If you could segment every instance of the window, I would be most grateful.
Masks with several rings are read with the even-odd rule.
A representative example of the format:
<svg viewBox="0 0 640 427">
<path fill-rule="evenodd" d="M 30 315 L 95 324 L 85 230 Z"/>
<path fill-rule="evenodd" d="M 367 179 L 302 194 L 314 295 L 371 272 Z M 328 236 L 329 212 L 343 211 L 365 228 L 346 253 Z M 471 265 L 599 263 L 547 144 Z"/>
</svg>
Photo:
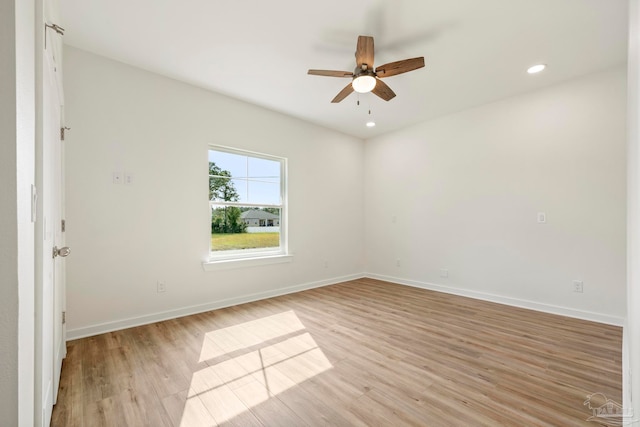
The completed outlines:
<svg viewBox="0 0 640 427">
<path fill-rule="evenodd" d="M 209 201 L 211 217 L 210 261 L 242 259 L 282 255 L 286 255 L 286 211 L 285 207 L 286 193 L 286 159 L 223 147 L 213 146 L 208 150 L 209 170 Z"/>
</svg>

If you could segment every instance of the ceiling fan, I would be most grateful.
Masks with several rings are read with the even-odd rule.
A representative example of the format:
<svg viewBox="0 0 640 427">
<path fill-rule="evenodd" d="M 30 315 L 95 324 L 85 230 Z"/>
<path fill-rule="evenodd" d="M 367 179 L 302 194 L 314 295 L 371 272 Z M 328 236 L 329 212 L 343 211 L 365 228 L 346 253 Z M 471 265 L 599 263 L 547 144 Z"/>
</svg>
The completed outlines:
<svg viewBox="0 0 640 427">
<path fill-rule="evenodd" d="M 379 79 L 403 73 L 424 67 L 424 57 L 413 58 L 389 63 L 373 68 L 374 58 L 374 41 L 373 37 L 360 35 L 358 39 L 355 55 L 356 59 L 356 67 L 354 72 L 327 70 L 318 70 L 312 69 L 308 70 L 308 74 L 313 75 L 336 77 L 347 77 L 352 78 L 352 82 L 339 92 L 331 102 L 336 103 L 341 101 L 354 91 L 361 93 L 371 92 L 386 101 L 392 100 L 396 95 L 389 86 Z"/>
</svg>

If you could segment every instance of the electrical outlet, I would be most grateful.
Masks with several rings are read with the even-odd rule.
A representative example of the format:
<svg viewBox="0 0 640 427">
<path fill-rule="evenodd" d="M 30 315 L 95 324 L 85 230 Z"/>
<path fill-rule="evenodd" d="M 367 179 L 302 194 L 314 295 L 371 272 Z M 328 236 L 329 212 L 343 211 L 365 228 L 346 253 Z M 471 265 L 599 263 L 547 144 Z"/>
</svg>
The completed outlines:
<svg viewBox="0 0 640 427">
<path fill-rule="evenodd" d="M 325 260 L 324 263 L 324 268 L 328 268 L 329 266 L 329 264 L 327 260 Z"/>
<path fill-rule="evenodd" d="M 583 285 L 583 281 L 578 280 L 574 280 L 573 283 L 573 292 L 579 293 L 583 293 L 584 289 Z"/>
<path fill-rule="evenodd" d="M 166 292 L 166 286 L 165 282 L 161 281 L 158 281 L 157 284 L 157 292 L 160 293 Z"/>
<path fill-rule="evenodd" d="M 544 212 L 538 212 L 537 215 L 537 222 L 540 223 L 546 223 L 546 213 Z"/>
<path fill-rule="evenodd" d="M 400 259 L 397 259 L 396 262 L 396 266 L 399 267 L 400 267 L 401 263 Z"/>
<path fill-rule="evenodd" d="M 448 269 L 441 269 L 440 272 L 440 277 L 443 278 L 447 278 L 449 277 L 449 273 Z"/>
</svg>

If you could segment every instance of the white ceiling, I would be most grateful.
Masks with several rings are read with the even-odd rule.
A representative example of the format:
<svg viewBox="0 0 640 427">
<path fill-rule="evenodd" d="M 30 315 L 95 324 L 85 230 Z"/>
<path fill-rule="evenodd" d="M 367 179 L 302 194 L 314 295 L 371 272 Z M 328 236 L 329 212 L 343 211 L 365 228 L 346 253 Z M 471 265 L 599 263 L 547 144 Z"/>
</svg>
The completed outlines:
<svg viewBox="0 0 640 427">
<path fill-rule="evenodd" d="M 368 138 L 422 121 L 532 90 L 586 74 L 624 64 L 627 51 L 627 0 L 334 0 L 314 1 L 288 0 L 91 0 L 61 0 L 60 4 L 66 44 L 243 100 L 361 138 Z M 387 103 L 372 94 L 360 95 L 360 107 L 355 92 L 339 104 L 330 104 L 331 99 L 348 83 L 348 79 L 306 75 L 308 68 L 354 71 L 354 54 L 358 35 L 370 35 L 375 37 L 375 65 L 417 56 L 425 56 L 426 68 L 384 79 L 398 96 Z M 537 75 L 527 75 L 526 68 L 537 63 L 548 63 L 548 69 Z M 377 124 L 375 128 L 365 128 L 369 108 Z"/>
</svg>

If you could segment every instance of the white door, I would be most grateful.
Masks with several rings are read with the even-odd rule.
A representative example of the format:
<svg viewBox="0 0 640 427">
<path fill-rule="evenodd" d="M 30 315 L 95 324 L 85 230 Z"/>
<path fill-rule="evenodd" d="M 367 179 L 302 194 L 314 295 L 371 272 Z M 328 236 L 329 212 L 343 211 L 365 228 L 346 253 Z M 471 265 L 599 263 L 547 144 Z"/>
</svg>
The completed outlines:
<svg viewBox="0 0 640 427">
<path fill-rule="evenodd" d="M 64 323 L 63 314 L 65 310 L 65 263 L 64 259 L 68 253 L 63 249 L 61 255 L 54 257 L 53 316 L 53 386 L 54 394 L 52 403 L 56 404 L 63 359 L 66 355 L 66 328 Z M 59 102 L 57 112 L 52 112 L 52 118 L 57 119 L 58 127 L 51 135 L 53 150 L 51 161 L 53 173 L 52 179 L 53 183 L 51 203 L 52 204 L 54 227 L 54 248 L 65 248 L 65 235 L 62 224 L 64 208 L 63 161 L 63 144 L 61 140 L 61 129 L 63 125 L 61 118 L 61 106 Z"/>
<path fill-rule="evenodd" d="M 61 95 L 55 60 L 50 47 L 44 52 L 43 65 L 43 104 L 42 127 L 43 135 L 42 146 L 39 147 L 41 174 L 38 181 L 41 211 L 39 229 L 40 243 L 39 287 L 36 292 L 37 314 L 36 388 L 38 411 L 36 415 L 36 425 L 49 427 L 53 406 L 56 400 L 62 360 L 66 353 L 64 330 L 62 323 L 62 315 L 64 304 L 64 273 L 62 256 L 64 251 L 55 252 L 53 248 L 62 248 L 64 243 L 61 225 L 62 195 L 62 150 L 60 137 L 61 121 Z"/>
</svg>

